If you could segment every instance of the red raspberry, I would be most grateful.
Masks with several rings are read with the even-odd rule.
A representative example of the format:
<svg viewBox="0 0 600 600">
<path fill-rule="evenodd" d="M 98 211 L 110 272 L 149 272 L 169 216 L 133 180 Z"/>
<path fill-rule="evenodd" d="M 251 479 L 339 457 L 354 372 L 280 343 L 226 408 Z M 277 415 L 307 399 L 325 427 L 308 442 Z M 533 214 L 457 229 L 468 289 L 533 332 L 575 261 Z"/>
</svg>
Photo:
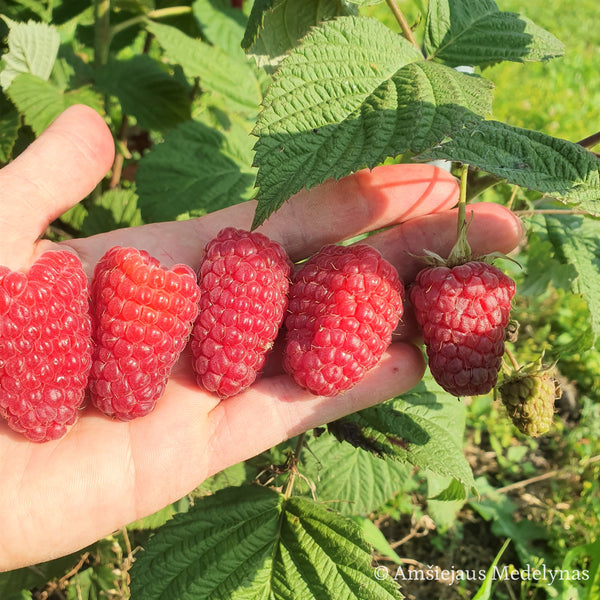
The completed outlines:
<svg viewBox="0 0 600 600">
<path fill-rule="evenodd" d="M 91 398 L 94 405 L 104 413 L 123 421 L 143 416 L 152 411 L 157 401 L 162 395 L 171 370 L 187 342 L 197 311 L 199 292 L 194 271 L 188 266 L 179 264 L 170 269 L 164 267 L 146 252 L 132 248 L 114 247 L 107 252 L 96 266 L 92 283 L 95 346 L 90 381 Z"/>
<path fill-rule="evenodd" d="M 0 267 L 0 414 L 7 420 L 10 427 L 32 441 L 42 442 L 63 437 L 68 426 L 74 423 L 83 400 L 91 362 L 91 328 L 87 279 L 77 255 L 67 251 L 51 251 L 43 254 L 33 265 L 27 274 Z"/>
<path fill-rule="evenodd" d="M 346 246 L 326 245 L 298 271 L 290 289 L 289 314 L 286 320 L 287 334 L 284 355 L 284 367 L 299 385 L 318 395 L 332 396 L 355 385 L 379 360 L 391 341 L 392 333 L 402 315 L 404 290 L 395 268 L 383 258 L 378 251 L 366 244 Z"/>
<path fill-rule="evenodd" d="M 418 275 L 409 292 L 409 298 L 414 307 L 417 321 L 421 328 L 428 354 L 431 373 L 439 384 L 447 391 L 456 396 L 485 394 L 492 390 L 496 383 L 504 350 L 505 329 L 508 323 L 512 297 L 515 293 L 515 282 L 494 266 L 481 261 L 471 261 L 453 268 L 442 266 L 424 268 Z"/>
<path fill-rule="evenodd" d="M 199 274 L 199 283 L 201 291 L 199 315 L 193 329 L 191 346 L 198 385 L 224 398 L 240 393 L 253 383 L 264 364 L 267 352 L 275 341 L 286 310 L 289 280 L 293 266 L 282 247 L 261 234 L 226 227 L 207 246 Z"/>
</svg>

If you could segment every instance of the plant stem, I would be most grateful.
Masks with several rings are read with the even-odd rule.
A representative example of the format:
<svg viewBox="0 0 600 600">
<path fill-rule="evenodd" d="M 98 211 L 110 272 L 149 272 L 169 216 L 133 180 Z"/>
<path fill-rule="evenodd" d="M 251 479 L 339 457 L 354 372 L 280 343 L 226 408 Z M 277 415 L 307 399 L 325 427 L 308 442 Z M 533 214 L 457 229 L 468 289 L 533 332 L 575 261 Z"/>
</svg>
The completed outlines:
<svg viewBox="0 0 600 600">
<path fill-rule="evenodd" d="M 600 132 L 598 132 L 584 139 L 576 143 L 585 148 L 591 148 L 600 143 Z"/>
<path fill-rule="evenodd" d="M 299 437 L 295 449 L 291 458 L 290 471 L 284 490 L 283 495 L 286 500 L 290 498 L 291 496 L 295 479 L 298 473 L 297 468 L 297 463 L 299 459 L 300 453 L 304 444 L 306 436 L 306 433 L 302 433 Z"/>
<path fill-rule="evenodd" d="M 463 164 L 461 169 L 460 188 L 460 192 L 458 206 L 457 238 L 460 238 L 461 233 L 466 224 L 466 202 L 467 194 L 468 172 L 468 164 Z"/>
<path fill-rule="evenodd" d="M 110 0 L 94 0 L 94 18 L 95 22 L 94 29 L 94 66 L 96 69 L 104 65 L 108 59 L 110 40 Z"/>
<path fill-rule="evenodd" d="M 506 347 L 505 348 L 505 352 L 509 359 L 515 371 L 519 371 L 521 367 L 520 366 L 513 353 Z"/>
<path fill-rule="evenodd" d="M 149 19 L 157 20 L 163 18 L 191 13 L 192 9 L 191 6 L 174 6 L 153 10 L 144 15 L 140 15 L 114 25 L 111 29 L 111 38 L 130 27 L 146 21 Z"/>
<path fill-rule="evenodd" d="M 409 41 L 417 48 L 420 50 L 420 48 L 414 36 L 412 31 L 405 18 L 402 12 L 398 6 L 395 0 L 386 0 L 386 2 L 400 26 L 403 36 Z"/>
<path fill-rule="evenodd" d="M 119 147 L 127 149 L 128 119 L 127 114 L 123 114 L 121 124 L 117 136 L 118 143 L 114 161 L 113 163 L 111 179 L 108 188 L 113 189 L 118 187 L 120 183 L 125 156 L 123 152 L 119 151 Z"/>
<path fill-rule="evenodd" d="M 510 198 L 507 204 L 507 208 L 511 211 L 515 200 L 517 192 L 518 192 L 519 187 L 520 186 L 514 185 L 512 193 Z"/>
</svg>

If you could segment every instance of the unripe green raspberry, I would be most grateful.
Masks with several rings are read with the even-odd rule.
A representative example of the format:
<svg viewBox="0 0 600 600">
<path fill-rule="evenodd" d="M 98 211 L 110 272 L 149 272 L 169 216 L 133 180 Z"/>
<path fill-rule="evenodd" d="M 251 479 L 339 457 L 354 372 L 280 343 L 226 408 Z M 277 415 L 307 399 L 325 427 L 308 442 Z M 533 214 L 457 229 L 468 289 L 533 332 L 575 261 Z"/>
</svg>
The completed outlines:
<svg viewBox="0 0 600 600">
<path fill-rule="evenodd" d="M 556 381 L 549 371 L 539 371 L 531 373 L 517 373 L 504 381 L 499 388 L 500 396 L 505 407 L 515 426 L 524 434 L 534 437 L 547 433 L 552 425 L 554 413 L 554 404 L 556 396 Z"/>
</svg>

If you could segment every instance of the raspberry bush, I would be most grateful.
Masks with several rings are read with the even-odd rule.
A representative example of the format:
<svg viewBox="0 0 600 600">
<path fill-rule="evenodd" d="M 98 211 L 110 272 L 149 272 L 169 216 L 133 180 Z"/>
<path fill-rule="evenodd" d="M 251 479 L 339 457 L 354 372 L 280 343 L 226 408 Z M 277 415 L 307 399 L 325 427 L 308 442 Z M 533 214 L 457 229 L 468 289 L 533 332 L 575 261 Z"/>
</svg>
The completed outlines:
<svg viewBox="0 0 600 600">
<path fill-rule="evenodd" d="M 501 366 L 505 347 L 528 363 L 543 354 L 577 382 L 584 364 L 590 381 L 599 330 L 600 158 L 593 151 L 600 138 L 588 121 L 580 143 L 552 124 L 529 129 L 520 121 L 493 119 L 494 75 L 502 68 L 519 68 L 514 80 L 526 80 L 534 68 L 557 64 L 572 51 L 551 33 L 558 18 L 544 5 L 545 27 L 516 11 L 510 0 L 385 0 L 183 0 L 179 3 L 156 0 L 0 1 L 0 165 L 10 162 L 70 104 L 85 103 L 96 109 L 112 127 L 118 152 L 110 175 L 92 195 L 55 222 L 47 235 L 56 239 L 90 235 L 153 222 L 187 219 L 256 197 L 254 226 L 258 226 L 295 192 L 385 162 L 438 162 L 462 178 L 463 203 L 478 195 L 518 211 L 528 232 L 515 261 L 480 262 L 479 257 L 421 272 L 416 281 L 400 281 L 392 268 L 370 253 L 368 242 L 326 250 L 331 271 L 314 257 L 296 272 L 318 266 L 332 298 L 309 293 L 309 284 L 292 283 L 292 266 L 276 245 L 252 232 L 226 232 L 209 247 L 199 290 L 187 266 L 165 269 L 140 249 L 116 249 L 100 263 L 91 289 L 92 313 L 86 313 L 87 289 L 78 265 L 71 265 L 69 281 L 42 273 L 56 268 L 59 253 L 46 257 L 26 275 L 0 270 L 0 411 L 11 427 L 36 442 L 68 435 L 87 385 L 94 404 L 113 418 L 143 417 L 158 402 L 170 370 L 189 340 L 200 385 L 225 399 L 254 383 L 287 313 L 286 369 L 303 385 L 320 394 L 342 393 L 379 360 L 405 307 L 417 314 L 431 367 L 423 381 L 408 393 L 305 434 L 210 479 L 191 496 L 99 543 L 86 555 L 0 576 L 1 597 L 103 597 L 176 600 L 189 598 L 360 599 L 401 598 L 397 580 L 373 575 L 376 562 L 394 573 L 401 558 L 373 525 L 425 512 L 443 531 L 453 531 L 449 552 L 466 527 L 456 514 L 462 509 L 492 521 L 493 546 L 512 536 L 514 565 L 541 560 L 556 567 L 590 566 L 587 581 L 555 584 L 558 598 L 593 598 L 600 580 L 600 547 L 587 526 L 551 555 L 530 543 L 532 512 L 518 514 L 480 469 L 467 440 L 505 464 L 504 447 L 556 453 L 566 438 L 577 440 L 574 452 L 593 454 L 598 435 L 590 416 L 584 425 L 568 419 L 559 398 L 550 410 L 551 384 L 542 376 Z M 598 394 L 587 383 L 575 413 L 595 416 Z M 360 285 L 342 273 L 336 252 L 359 262 Z M 522 322 L 518 336 L 504 336 L 510 318 Z M 247 275 L 250 269 L 259 283 L 250 294 Z M 469 581 L 465 588 L 472 598 L 481 582 Z M 494 425 L 489 415 L 503 413 L 505 425 Z M 588 476 L 590 494 L 597 490 L 597 476 Z M 592 96 L 587 80 L 578 93 Z M 33 352 L 19 360 L 14 348 Z M 492 597 L 484 584 L 477 598 Z M 566 317 L 576 305 L 577 320 Z M 364 293 L 371 283 L 379 293 Z"/>
</svg>

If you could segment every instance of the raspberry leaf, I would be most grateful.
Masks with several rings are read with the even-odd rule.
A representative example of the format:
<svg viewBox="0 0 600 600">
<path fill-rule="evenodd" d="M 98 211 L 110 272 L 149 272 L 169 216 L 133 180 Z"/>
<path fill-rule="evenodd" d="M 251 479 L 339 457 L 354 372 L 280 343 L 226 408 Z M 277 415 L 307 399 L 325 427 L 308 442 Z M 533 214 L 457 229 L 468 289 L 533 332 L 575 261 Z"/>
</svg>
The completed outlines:
<svg viewBox="0 0 600 600">
<path fill-rule="evenodd" d="M 224 50 L 200 40 L 193 39 L 175 27 L 153 22 L 148 24 L 148 29 L 156 38 L 169 60 L 181 66 L 188 78 L 199 78 L 202 89 L 224 99 L 229 109 L 252 119 L 256 116 L 262 97 L 261 88 L 256 74 L 241 52 L 239 58 L 233 57 Z"/>
<path fill-rule="evenodd" d="M 437 474 L 451 477 L 461 482 L 467 492 L 475 485 L 471 469 L 462 452 L 461 444 L 464 427 L 464 405 L 442 390 L 427 373 L 423 381 L 410 392 L 382 404 L 353 414 L 329 424 L 329 429 L 339 439 L 369 451 L 379 457 L 409 463 L 420 468 L 429 470 Z"/>
<path fill-rule="evenodd" d="M 129 59 L 111 61 L 96 72 L 96 85 L 104 92 L 115 96 L 119 99 L 123 112 L 135 117 L 140 127 L 153 130 L 167 130 L 190 118 L 190 106 L 189 91 L 181 81 L 172 76 L 155 60 L 147 55 L 136 55 Z"/>
<path fill-rule="evenodd" d="M 484 79 L 458 72 L 446 66 L 424 61 L 416 48 L 376 20 L 368 18 L 341 17 L 315 27 L 283 61 L 266 96 L 254 133 L 259 138 L 255 146 L 256 153 L 258 204 L 254 223 L 256 227 L 293 194 L 304 187 L 310 188 L 330 178 L 340 178 L 363 167 L 373 167 L 387 158 L 407 151 L 420 152 L 442 141 L 445 136 L 469 122 L 489 114 L 491 107 L 492 85 Z"/>
<path fill-rule="evenodd" d="M 425 32 L 424 46 L 428 57 L 441 61 L 453 67 L 462 65 L 475 66 L 483 66 L 502 61 L 544 61 L 564 54 L 564 46 L 557 38 L 525 17 L 513 12 L 500 11 L 494 0 L 442 0 L 429 3 Z"/>
<path fill-rule="evenodd" d="M 20 125 L 20 120 L 19 115 L 16 110 L 9 110 L 0 116 L 0 163 L 5 163 L 9 161 L 11 157 L 12 150 L 16 142 Z"/>
<path fill-rule="evenodd" d="M 61 216 L 60 220 L 85 236 L 90 236 L 120 228 L 139 226 L 143 224 L 138 204 L 138 198 L 134 189 L 111 189 L 101 195 L 96 203 L 85 206 L 80 202 Z"/>
<path fill-rule="evenodd" d="M 576 572 L 577 565 L 586 564 L 584 561 L 588 561 L 589 567 L 589 577 L 583 587 L 576 582 L 565 580 L 565 584 L 566 592 L 576 598 L 586 598 L 591 599 L 600 592 L 600 539 L 596 539 L 595 541 L 574 547 L 568 550 L 565 555 L 561 569 L 573 572 Z"/>
<path fill-rule="evenodd" d="M 420 159 L 427 161 L 441 159 L 463 162 L 506 180 L 510 183 L 538 191 L 595 215 L 600 214 L 600 158 L 577 144 L 536 131 L 516 127 L 495 121 L 474 122 L 449 135 L 452 139 L 420 155 Z"/>
<path fill-rule="evenodd" d="M 247 19 L 243 11 L 235 8 L 226 0 L 215 2 L 215 0 L 194 0 L 192 7 L 193 14 L 201 29 L 204 37 L 211 43 L 224 50 L 233 57 L 244 56 L 240 43 L 244 35 Z"/>
<path fill-rule="evenodd" d="M 598 276 L 598 257 L 600 253 L 600 223 L 595 219 L 586 218 L 581 215 L 564 214 L 545 215 L 538 217 L 545 225 L 547 239 L 550 243 L 555 257 L 561 264 L 570 266 L 571 279 L 570 284 L 570 291 L 576 294 L 581 294 L 587 303 L 590 315 L 589 323 L 595 340 L 600 333 L 600 284 Z"/>
<path fill-rule="evenodd" d="M 544 563 L 550 563 L 550 558 L 544 555 L 540 544 L 535 542 L 547 539 L 548 535 L 546 528 L 540 523 L 530 520 L 526 516 L 517 521 L 518 509 L 517 505 L 509 496 L 490 485 L 485 476 L 478 477 L 476 484 L 480 497 L 470 499 L 469 506 L 487 521 L 491 523 L 492 532 L 499 537 L 510 538 L 522 564 L 533 564 L 542 557 Z M 496 571 L 497 575 L 507 573 L 508 568 L 506 565 Z"/>
<path fill-rule="evenodd" d="M 80 103 L 87 104 L 103 114 L 102 96 L 96 91 L 88 86 L 66 91 L 61 89 L 52 83 L 29 73 L 21 73 L 14 78 L 7 93 L 9 98 L 24 116 L 24 120 L 33 130 L 37 136 L 43 131 L 68 107 Z"/>
<path fill-rule="evenodd" d="M 45 81 L 49 79 L 60 45 L 60 36 L 56 27 L 32 21 L 25 23 L 17 23 L 6 17 L 2 18 L 9 27 L 8 42 L 8 52 L 2 55 L 4 66 L 0 73 L 0 86 L 6 92 L 15 77 L 22 73 L 28 73 L 36 76 Z"/>
<path fill-rule="evenodd" d="M 355 8 L 347 6 L 342 0 L 306 0 L 299 2 L 292 0 L 257 0 L 254 4 L 251 12 L 242 45 L 249 55 L 254 57 L 258 65 L 273 70 L 280 63 L 287 51 L 296 46 L 298 42 L 313 26 L 337 16 L 356 14 Z"/>
<path fill-rule="evenodd" d="M 368 514 L 378 509 L 400 489 L 406 490 L 410 476 L 410 466 L 399 462 L 383 460 L 359 447 L 354 447 L 349 444 L 340 443 L 334 436 L 325 433 L 316 438 L 310 438 L 308 442 L 308 450 L 302 453 L 299 469 L 302 475 L 314 483 L 316 496 L 321 501 L 325 502 L 342 514 L 347 516 Z M 302 480 L 298 480 L 298 486 L 302 486 Z"/>
<path fill-rule="evenodd" d="M 401 598 L 392 580 L 378 581 L 373 577 L 370 548 L 356 523 L 307 498 L 295 497 L 286 500 L 283 495 L 271 489 L 257 486 L 227 488 L 196 501 L 190 512 L 177 515 L 156 533 L 137 557 L 131 571 L 131 600 L 194 600 L 199 597 L 231 600 L 269 598 L 276 600 L 346 600 L 352 596 L 368 600 L 394 600 Z"/>
<path fill-rule="evenodd" d="M 227 132 L 222 132 L 197 121 L 190 121 L 174 129 L 165 136 L 164 141 L 140 160 L 137 178 L 140 208 L 145 222 L 154 222 L 194 217 L 251 198 L 255 179 L 254 170 L 248 166 L 251 161 L 251 151 L 249 137 L 239 125 L 232 124 Z"/>
</svg>

